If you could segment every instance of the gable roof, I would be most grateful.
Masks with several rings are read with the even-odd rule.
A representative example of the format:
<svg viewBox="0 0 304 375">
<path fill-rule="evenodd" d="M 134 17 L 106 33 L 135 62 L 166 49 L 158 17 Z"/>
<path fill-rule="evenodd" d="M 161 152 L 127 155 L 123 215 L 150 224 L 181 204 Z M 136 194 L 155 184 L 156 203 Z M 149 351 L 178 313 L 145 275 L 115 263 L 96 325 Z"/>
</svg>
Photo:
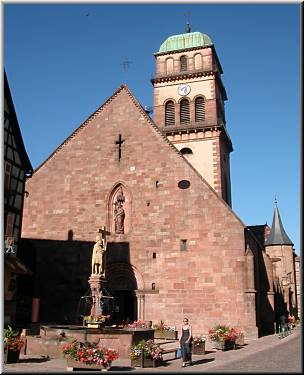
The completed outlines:
<svg viewBox="0 0 304 375">
<path fill-rule="evenodd" d="M 131 98 L 136 107 L 139 109 L 152 126 L 159 134 L 164 140 L 167 143 L 179 154 L 179 152 L 174 146 L 162 133 L 156 126 L 151 119 L 142 106 L 138 102 L 125 84 L 122 84 L 104 103 L 77 128 L 75 130 L 71 135 L 67 138 L 49 155 L 47 159 L 38 166 L 34 171 L 34 173 L 38 171 L 41 168 L 54 156 L 66 145 L 68 144 L 70 140 L 76 136 L 83 128 L 101 112 L 104 110 L 107 105 L 115 99 L 121 91 L 125 90 Z"/>
<path fill-rule="evenodd" d="M 129 89 L 126 84 L 122 84 L 96 111 L 90 116 L 67 138 L 62 142 L 46 160 L 35 169 L 34 174 L 40 169 L 62 149 L 85 127 L 100 113 L 122 92 L 125 91 L 132 101 L 135 106 L 137 107 L 141 114 L 149 124 L 152 131 L 166 143 L 175 153 L 179 157 L 189 166 L 200 179 L 212 192 L 231 212 L 240 223 L 242 226 L 246 227 L 246 226 L 227 203 L 223 200 L 211 186 L 198 172 L 193 166 L 168 139 L 156 125 L 140 103 L 137 100 L 133 95 Z"/>
</svg>

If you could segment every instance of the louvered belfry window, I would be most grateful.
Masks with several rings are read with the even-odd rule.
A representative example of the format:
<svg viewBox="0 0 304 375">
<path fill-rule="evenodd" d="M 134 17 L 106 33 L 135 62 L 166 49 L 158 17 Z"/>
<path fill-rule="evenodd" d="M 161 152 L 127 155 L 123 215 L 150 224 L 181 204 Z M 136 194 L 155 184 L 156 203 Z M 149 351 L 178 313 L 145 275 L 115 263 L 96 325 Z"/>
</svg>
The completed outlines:
<svg viewBox="0 0 304 375">
<path fill-rule="evenodd" d="M 205 101 L 203 97 L 198 97 L 195 101 L 195 121 L 197 122 L 204 121 L 205 119 Z"/>
<path fill-rule="evenodd" d="M 172 101 L 168 101 L 165 106 L 165 126 L 175 125 L 175 109 L 174 102 Z"/>
<path fill-rule="evenodd" d="M 190 110 L 189 101 L 186 99 L 182 99 L 180 103 L 180 123 L 185 124 L 190 122 Z"/>
<path fill-rule="evenodd" d="M 180 61 L 180 70 L 183 71 L 187 71 L 187 57 L 185 56 L 181 56 Z"/>
</svg>

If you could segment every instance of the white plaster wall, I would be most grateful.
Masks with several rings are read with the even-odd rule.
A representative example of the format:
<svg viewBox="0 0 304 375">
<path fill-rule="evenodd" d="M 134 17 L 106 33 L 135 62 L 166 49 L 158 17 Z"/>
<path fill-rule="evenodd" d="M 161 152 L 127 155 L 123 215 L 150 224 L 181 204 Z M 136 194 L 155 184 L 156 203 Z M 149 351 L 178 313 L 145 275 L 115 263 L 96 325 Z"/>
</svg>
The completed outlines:
<svg viewBox="0 0 304 375">
<path fill-rule="evenodd" d="M 213 142 L 212 138 L 207 140 L 199 140 L 197 141 L 193 140 L 189 142 L 182 142 L 180 143 L 172 142 L 178 150 L 186 147 L 191 149 L 193 153 L 192 155 L 184 155 L 193 166 L 214 189 L 213 161 L 214 163 L 213 156 Z"/>
</svg>

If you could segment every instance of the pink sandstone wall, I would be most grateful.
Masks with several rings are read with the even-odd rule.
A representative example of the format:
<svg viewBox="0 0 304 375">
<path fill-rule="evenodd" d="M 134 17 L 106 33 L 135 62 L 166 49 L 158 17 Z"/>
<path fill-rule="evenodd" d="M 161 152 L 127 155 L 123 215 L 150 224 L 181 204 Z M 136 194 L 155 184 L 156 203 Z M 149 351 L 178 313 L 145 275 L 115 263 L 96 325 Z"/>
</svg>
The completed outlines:
<svg viewBox="0 0 304 375">
<path fill-rule="evenodd" d="M 206 333 L 210 327 L 217 323 L 225 323 L 253 332 L 255 323 L 247 321 L 245 316 L 246 304 L 245 290 L 246 286 L 245 262 L 244 225 L 226 204 L 214 191 L 151 125 L 146 115 L 133 100 L 127 90 L 122 88 L 98 111 L 57 151 L 37 170 L 26 186 L 29 196 L 25 201 L 22 237 L 27 238 L 65 240 L 70 229 L 74 232 L 74 240 L 93 241 L 97 228 L 108 224 L 108 198 L 116 183 L 121 182 L 130 198 L 130 208 L 126 214 L 130 223 L 129 233 L 119 236 L 112 233 L 108 238 L 109 242 L 128 241 L 130 250 L 130 262 L 142 277 L 145 289 L 150 290 L 153 282 L 157 293 L 145 295 L 144 319 L 156 322 L 162 319 L 169 325 L 178 327 L 184 315 L 189 317 L 195 333 Z M 122 158 L 119 163 L 116 141 L 121 133 L 123 138 Z M 177 188 L 178 181 L 188 179 L 192 185 L 184 190 Z M 180 251 L 180 239 L 187 239 L 189 251 Z M 152 253 L 156 253 L 156 258 L 152 259 Z"/>
</svg>

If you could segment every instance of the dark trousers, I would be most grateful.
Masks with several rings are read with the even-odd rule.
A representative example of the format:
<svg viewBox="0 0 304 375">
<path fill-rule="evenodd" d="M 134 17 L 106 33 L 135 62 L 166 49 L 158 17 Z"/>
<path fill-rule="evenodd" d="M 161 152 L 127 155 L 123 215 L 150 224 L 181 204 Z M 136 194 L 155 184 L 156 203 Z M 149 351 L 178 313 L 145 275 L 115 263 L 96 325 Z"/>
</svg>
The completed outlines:
<svg viewBox="0 0 304 375">
<path fill-rule="evenodd" d="M 185 343 L 181 343 L 181 350 L 182 358 L 183 362 L 188 362 L 192 360 L 191 349 L 191 345 L 189 343 L 183 342 Z"/>
<path fill-rule="evenodd" d="M 287 336 L 289 332 L 288 331 L 288 325 L 286 324 L 281 324 L 280 329 L 280 335 L 281 337 L 285 337 Z"/>
</svg>

